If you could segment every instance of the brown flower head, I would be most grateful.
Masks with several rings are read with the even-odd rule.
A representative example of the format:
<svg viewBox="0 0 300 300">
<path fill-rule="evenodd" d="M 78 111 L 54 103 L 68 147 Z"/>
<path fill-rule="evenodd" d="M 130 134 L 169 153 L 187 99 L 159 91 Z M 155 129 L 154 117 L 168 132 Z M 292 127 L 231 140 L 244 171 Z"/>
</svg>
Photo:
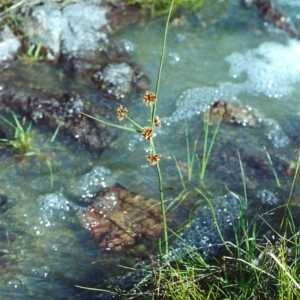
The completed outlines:
<svg viewBox="0 0 300 300">
<path fill-rule="evenodd" d="M 160 160 L 160 156 L 157 154 L 152 154 L 148 156 L 147 155 L 147 159 L 151 166 L 152 165 L 156 165 Z"/>
<path fill-rule="evenodd" d="M 151 140 L 149 139 L 153 137 L 153 132 L 152 128 L 148 127 L 144 127 L 142 130 L 141 134 L 143 139 L 146 140 Z"/>
<path fill-rule="evenodd" d="M 161 121 L 159 117 L 157 115 L 154 120 L 154 124 L 156 127 L 160 127 L 161 125 Z"/>
<path fill-rule="evenodd" d="M 156 100 L 156 96 L 155 93 L 148 91 L 146 91 L 143 97 L 143 101 L 146 105 L 150 105 L 154 104 Z"/>
<path fill-rule="evenodd" d="M 121 105 L 120 105 L 117 110 L 117 117 L 120 121 L 124 119 L 127 115 L 128 111 L 128 109 L 124 107 Z"/>
</svg>

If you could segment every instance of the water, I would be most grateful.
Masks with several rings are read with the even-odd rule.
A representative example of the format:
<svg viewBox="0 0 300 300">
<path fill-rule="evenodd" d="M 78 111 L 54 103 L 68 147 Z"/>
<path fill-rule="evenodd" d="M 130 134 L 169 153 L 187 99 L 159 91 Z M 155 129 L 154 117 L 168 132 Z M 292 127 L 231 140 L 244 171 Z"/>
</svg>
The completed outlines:
<svg viewBox="0 0 300 300">
<path fill-rule="evenodd" d="M 166 199 L 174 197 L 182 188 L 173 157 L 177 158 L 184 172 L 187 163 L 185 125 L 188 129 L 190 147 L 198 135 L 197 153 L 201 156 L 203 149 L 203 124 L 200 114 L 212 101 L 223 100 L 252 107 L 260 120 L 258 128 L 249 128 L 222 124 L 206 174 L 206 184 L 215 196 L 225 191 L 224 182 L 237 192 L 242 192 L 241 176 L 233 170 L 227 172 L 225 162 L 233 161 L 237 164 L 236 144 L 244 157 L 248 159 L 245 165 L 250 193 L 256 199 L 278 204 L 276 185 L 272 172 L 265 172 L 268 164 L 263 146 L 270 152 L 283 186 L 293 178 L 286 174 L 285 166 L 296 159 L 295 147 L 299 146 L 299 137 L 295 134 L 299 117 L 298 100 L 300 89 L 299 41 L 291 40 L 278 30 L 265 25 L 253 12 L 240 10 L 237 1 L 229 1 L 219 8 L 208 9 L 201 14 L 189 15 L 181 19 L 183 25 L 171 25 L 168 40 L 159 96 L 158 114 L 162 119 L 162 125 L 155 138 L 157 152 L 161 155 Z M 112 148 L 98 157 L 60 134 L 53 144 L 49 142 L 53 132 L 47 128 L 39 128 L 33 125 L 35 155 L 24 157 L 14 156 L 12 150 L 6 149 L 1 152 L 0 193 L 8 196 L 8 209 L 1 213 L 1 250 L 2 254 L 0 299 L 91 299 L 89 294 L 75 287 L 75 284 L 92 287 L 103 285 L 101 278 L 106 279 L 122 272 L 117 264 L 132 265 L 136 260 L 136 254 L 123 256 L 101 252 L 78 220 L 79 203 L 85 205 L 89 202 L 89 195 L 98 192 L 104 187 L 119 183 L 131 190 L 146 197 L 158 198 L 156 169 L 146 163 L 148 144 L 137 135 L 127 132 L 122 132 Z M 156 20 L 144 27 L 132 27 L 119 33 L 118 37 L 132 55 L 134 60 L 142 66 L 151 79 L 151 89 L 154 90 L 159 63 L 164 26 L 163 21 Z M 72 81 L 60 70 L 50 69 L 43 71 L 50 84 L 60 90 L 73 88 L 96 100 L 99 93 L 83 80 Z M 128 107 L 130 116 L 145 127 L 148 123 L 149 111 L 143 106 L 141 96 L 136 96 L 135 103 Z M 300 9 L 298 1 L 278 1 L 279 7 L 299 25 Z M 191 187 L 198 186 L 198 174 L 195 167 Z M 35 74 L 35 67 L 27 69 Z M 42 82 L 38 75 L 37 84 Z"/>
</svg>

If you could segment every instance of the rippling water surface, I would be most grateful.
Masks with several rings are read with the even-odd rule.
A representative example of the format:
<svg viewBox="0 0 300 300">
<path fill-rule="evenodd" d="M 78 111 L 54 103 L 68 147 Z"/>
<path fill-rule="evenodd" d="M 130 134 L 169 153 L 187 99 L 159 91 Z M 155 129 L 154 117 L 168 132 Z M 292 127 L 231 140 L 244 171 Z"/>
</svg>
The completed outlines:
<svg viewBox="0 0 300 300">
<path fill-rule="evenodd" d="M 157 152 L 161 154 L 166 199 L 176 196 L 182 189 L 172 154 L 180 161 L 183 172 L 187 162 L 185 128 L 188 128 L 190 147 L 198 135 L 198 150 L 200 157 L 203 149 L 203 124 L 200 114 L 212 102 L 221 100 L 250 106 L 259 118 L 259 125 L 256 129 L 222 123 L 212 156 L 213 162 L 207 172 L 206 184 L 215 195 L 224 190 L 224 181 L 237 191 L 242 190 L 242 182 L 218 167 L 223 163 L 224 145 L 241 145 L 246 157 L 254 157 L 265 146 L 275 160 L 283 158 L 286 163 L 295 160 L 295 149 L 299 144 L 299 138 L 295 133 L 299 127 L 300 61 L 299 63 L 300 43 L 287 37 L 284 33 L 265 24 L 252 11 L 240 10 L 237 1 L 232 1 L 218 8 L 208 9 L 202 13 L 180 16 L 171 24 L 168 38 L 157 112 L 164 122 L 155 139 Z M 22 157 L 14 156 L 9 148 L 1 150 L 0 192 L 8 198 L 8 208 L 1 214 L 0 233 L 0 253 L 3 260 L 0 264 L 1 281 L 0 299 L 90 299 L 88 294 L 78 289 L 74 285 L 95 286 L 103 284 L 100 278 L 106 279 L 121 272 L 117 265 L 130 265 L 136 261 L 135 254 L 128 258 L 100 251 L 77 219 L 79 207 L 74 199 L 79 196 L 85 197 L 115 183 L 119 183 L 128 189 L 147 197 L 158 198 L 157 182 L 155 169 L 146 163 L 148 145 L 137 136 L 127 132 L 122 133 L 111 149 L 99 157 L 60 135 L 54 142 L 49 143 L 53 132 L 46 128 L 38 128 L 33 124 L 35 155 Z M 160 56 L 164 27 L 162 20 L 156 20 L 142 27 L 132 27 L 119 33 L 118 37 L 132 55 L 133 59 L 143 67 L 151 79 L 151 86 L 154 91 Z M 137 96 L 129 111 L 130 116 L 141 124 L 148 125 L 149 113 Z M 300 7 L 297 1 L 278 1 L 278 6 L 300 26 Z M 248 179 L 254 190 L 275 190 L 276 184 L 269 186 L 272 179 L 254 171 L 255 178 Z M 64 80 L 63 84 L 83 90 L 90 88 L 83 82 Z M 291 180 L 280 167 L 278 171 L 283 184 Z M 84 90 L 86 97 L 97 98 L 97 90 Z M 198 186 L 198 174 L 195 168 L 191 186 Z M 51 68 L 49 76 L 53 76 L 53 85 L 59 76 Z M 230 155 L 236 157 L 235 149 Z"/>
</svg>

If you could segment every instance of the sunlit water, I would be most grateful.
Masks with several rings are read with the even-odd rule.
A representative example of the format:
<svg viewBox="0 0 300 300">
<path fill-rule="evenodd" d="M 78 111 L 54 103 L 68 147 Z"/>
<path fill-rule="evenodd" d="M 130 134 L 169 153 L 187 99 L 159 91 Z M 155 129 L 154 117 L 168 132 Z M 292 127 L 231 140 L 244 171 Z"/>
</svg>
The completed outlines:
<svg viewBox="0 0 300 300">
<path fill-rule="evenodd" d="M 33 126 L 35 154 L 27 157 L 14 157 L 9 149 L 1 151 L 0 191 L 8 197 L 9 208 L 1 216 L 1 253 L 7 253 L 1 275 L 0 299 L 90 299 L 84 292 L 76 288 L 75 284 L 94 287 L 102 284 L 101 278 L 107 279 L 121 272 L 117 264 L 129 265 L 135 262 L 135 255 L 126 260 L 118 255 L 101 252 L 77 219 L 78 207 L 74 199 L 83 199 L 107 186 L 119 183 L 128 189 L 147 197 L 158 198 L 156 169 L 146 163 L 148 144 L 137 135 L 126 132 L 122 133 L 112 148 L 99 157 L 59 135 L 53 144 L 49 142 L 53 133 L 48 129 Z M 171 24 L 169 33 L 159 95 L 158 114 L 164 122 L 155 139 L 157 152 L 161 154 L 164 185 L 167 199 L 176 196 L 182 188 L 173 158 L 173 154 L 184 166 L 187 162 L 185 128 L 187 128 L 191 148 L 198 134 L 198 152 L 203 150 L 203 124 L 200 114 L 213 101 L 222 100 L 251 106 L 261 121 L 257 130 L 231 125 L 221 125 L 220 133 L 223 142 L 233 137 L 241 136 L 241 143 L 249 143 L 249 148 L 266 146 L 275 157 L 283 157 L 287 160 L 296 159 L 294 150 L 299 144 L 299 139 L 289 133 L 290 128 L 297 127 L 293 120 L 299 120 L 300 64 L 299 60 L 300 42 L 287 38 L 282 32 L 265 25 L 252 11 L 241 11 L 236 3 L 223 5 L 221 9 L 213 9 L 201 14 L 187 16 L 180 25 Z M 161 52 L 164 22 L 160 20 L 143 27 L 131 27 L 118 35 L 136 62 L 142 66 L 151 79 L 151 87 L 154 91 Z M 139 97 L 129 108 L 129 115 L 144 127 L 148 124 L 149 112 L 143 105 Z M 75 83 L 65 78 L 59 83 L 55 81 L 58 73 L 45 73 L 53 77 L 52 85 L 65 85 L 69 89 L 76 88 L 92 98 L 97 100 L 97 91 L 84 91 L 85 83 L 80 81 Z M 208 170 L 206 184 L 216 196 L 223 188 L 222 183 L 224 174 L 220 175 Z M 297 1 L 282 1 L 279 6 L 297 22 L 300 18 L 300 7 Z M 195 169 L 191 186 L 197 186 L 197 173 Z M 283 184 L 292 179 L 281 176 Z M 264 190 L 268 184 L 262 181 L 260 189 Z M 222 148 L 216 140 L 216 150 Z"/>
</svg>

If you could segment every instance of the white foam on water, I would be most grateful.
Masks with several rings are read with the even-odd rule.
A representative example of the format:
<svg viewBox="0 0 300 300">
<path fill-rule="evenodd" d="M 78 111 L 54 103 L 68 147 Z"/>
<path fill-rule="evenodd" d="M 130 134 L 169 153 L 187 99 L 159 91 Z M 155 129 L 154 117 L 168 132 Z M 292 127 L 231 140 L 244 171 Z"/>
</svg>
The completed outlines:
<svg viewBox="0 0 300 300">
<path fill-rule="evenodd" d="M 205 87 L 195 88 L 189 89 L 183 92 L 179 97 L 176 102 L 177 110 L 169 117 L 163 118 L 163 121 L 166 125 L 170 122 L 176 122 L 188 119 L 194 115 L 199 114 L 207 109 L 213 102 L 221 100 L 225 100 L 234 103 L 241 103 L 237 98 L 237 94 L 241 91 L 242 86 L 240 85 L 227 82 L 223 82 L 217 87 Z"/>
<path fill-rule="evenodd" d="M 282 101 L 286 101 L 283 97 L 289 96 L 294 90 L 295 85 L 300 82 L 300 41 L 291 40 L 285 45 L 274 42 L 268 42 L 262 43 L 259 47 L 245 51 L 244 53 L 234 53 L 226 57 L 225 60 L 230 63 L 229 74 L 234 80 L 245 80 L 241 83 L 222 82 L 216 87 L 199 87 L 186 90 L 179 97 L 176 102 L 177 108 L 171 116 L 163 119 L 164 124 L 168 124 L 191 118 L 194 115 L 199 114 L 207 109 L 209 105 L 216 101 L 223 100 L 233 103 L 240 103 L 239 98 L 242 93 L 267 95 L 271 104 L 279 105 L 283 105 Z M 267 137 L 273 142 L 274 146 L 278 148 L 288 145 L 289 140 L 278 123 L 274 120 L 265 118 L 261 115 L 259 115 L 260 122 L 268 127 Z M 251 102 L 246 104 L 251 106 Z M 279 99 L 282 102 L 278 103 Z"/>
<path fill-rule="evenodd" d="M 41 214 L 38 219 L 40 227 L 47 227 L 56 225 L 56 222 L 58 219 L 65 220 L 69 214 L 69 210 L 77 208 L 60 192 L 54 192 L 56 193 L 51 193 L 39 196 L 37 199 L 38 204 L 39 202 Z M 68 221 L 72 221 L 69 217 Z M 37 231 L 40 228 L 36 228 Z"/>
<path fill-rule="evenodd" d="M 255 49 L 248 50 L 244 53 L 233 53 L 224 59 L 231 64 L 229 72 L 233 78 L 237 78 L 245 73 L 247 74 L 247 79 L 244 85 L 245 90 L 249 92 L 256 92 L 261 93 L 273 98 L 280 98 L 288 95 L 292 93 L 294 84 L 300 82 L 300 63 L 299 59 L 300 53 L 300 41 L 291 40 L 286 46 L 275 42 L 265 42 Z"/>
</svg>

